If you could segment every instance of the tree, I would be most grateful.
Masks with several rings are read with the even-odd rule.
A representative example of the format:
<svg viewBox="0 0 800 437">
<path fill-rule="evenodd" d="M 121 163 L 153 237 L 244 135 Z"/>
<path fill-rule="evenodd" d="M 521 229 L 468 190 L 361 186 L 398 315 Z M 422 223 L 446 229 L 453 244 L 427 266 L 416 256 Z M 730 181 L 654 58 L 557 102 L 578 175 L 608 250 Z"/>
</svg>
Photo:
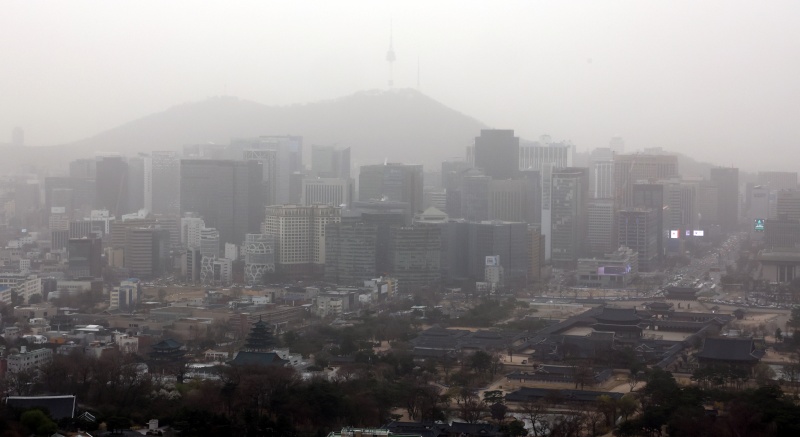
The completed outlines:
<svg viewBox="0 0 800 437">
<path fill-rule="evenodd" d="M 627 421 L 630 416 L 635 413 L 638 407 L 638 402 L 634 396 L 635 395 L 627 394 L 621 397 L 617 402 L 617 407 L 624 420 Z"/>
<path fill-rule="evenodd" d="M 491 369 L 492 365 L 492 356 L 486 352 L 482 351 L 477 351 L 470 357 L 469 361 L 471 369 L 475 370 L 480 373 L 485 373 Z"/>
<path fill-rule="evenodd" d="M 526 419 L 531 422 L 531 432 L 533 437 L 547 436 L 550 431 L 550 427 L 548 419 L 549 413 L 547 405 L 544 402 L 527 400 L 520 405 L 520 408 Z"/>
<path fill-rule="evenodd" d="M 459 417 L 466 421 L 468 423 L 476 423 L 480 418 L 484 405 L 479 399 L 476 393 L 472 390 L 466 387 L 454 387 L 451 391 L 451 398 L 455 400 Z"/>
<path fill-rule="evenodd" d="M 504 437 L 518 437 L 527 436 L 528 432 L 525 428 L 524 423 L 516 419 L 515 419 L 510 422 L 501 426 L 500 430 L 503 434 Z"/>
<path fill-rule="evenodd" d="M 775 371 L 771 367 L 765 363 L 759 362 L 754 366 L 753 371 L 753 375 L 755 380 L 759 386 L 769 385 L 774 383 L 774 379 L 776 375 Z"/>
<path fill-rule="evenodd" d="M 43 300 L 42 295 L 38 293 L 35 293 L 29 297 L 28 303 L 31 304 L 38 304 L 42 302 Z"/>
<path fill-rule="evenodd" d="M 56 423 L 51 420 L 47 415 L 40 410 L 36 409 L 32 409 L 23 413 L 20 418 L 20 422 L 33 433 L 38 436 L 50 436 L 58 430 Z"/>
</svg>

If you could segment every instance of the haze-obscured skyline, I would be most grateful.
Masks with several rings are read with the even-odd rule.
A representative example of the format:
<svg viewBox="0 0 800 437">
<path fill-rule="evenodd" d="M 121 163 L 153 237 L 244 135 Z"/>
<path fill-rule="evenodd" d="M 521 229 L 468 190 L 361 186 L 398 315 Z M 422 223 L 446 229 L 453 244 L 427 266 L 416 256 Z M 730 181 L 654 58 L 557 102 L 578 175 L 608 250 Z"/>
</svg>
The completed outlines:
<svg viewBox="0 0 800 437">
<path fill-rule="evenodd" d="M 5 67 L 0 70 L 0 142 L 6 142 L 14 126 L 24 127 L 28 145 L 46 145 L 72 142 L 181 103 L 196 101 L 219 95 L 231 95 L 269 105 L 303 103 L 339 97 L 366 89 L 387 89 L 389 22 L 393 23 L 395 53 L 394 78 L 395 88 L 417 87 L 418 58 L 422 92 L 493 127 L 514 129 L 519 136 L 533 140 L 543 133 L 575 143 L 580 151 L 605 146 L 615 133 L 624 137 L 628 150 L 661 147 L 707 161 L 750 169 L 792 169 L 800 157 L 798 116 L 800 112 L 800 31 L 794 22 L 800 8 L 795 2 L 746 3 L 742 2 L 429 2 L 302 2 L 287 4 L 200 2 L 9 2 L 0 14 L 0 51 Z"/>
</svg>

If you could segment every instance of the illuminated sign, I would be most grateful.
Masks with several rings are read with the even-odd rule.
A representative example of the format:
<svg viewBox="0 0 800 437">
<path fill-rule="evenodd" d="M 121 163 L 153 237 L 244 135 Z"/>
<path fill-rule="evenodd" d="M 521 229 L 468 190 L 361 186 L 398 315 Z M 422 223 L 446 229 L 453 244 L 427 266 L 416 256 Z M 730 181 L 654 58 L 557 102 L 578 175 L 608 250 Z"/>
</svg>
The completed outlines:
<svg viewBox="0 0 800 437">
<path fill-rule="evenodd" d="M 680 231 L 678 230 L 670 230 L 670 238 L 673 239 L 678 239 Z"/>
<path fill-rule="evenodd" d="M 765 229 L 765 219 L 761 219 L 757 218 L 756 220 L 755 218 L 754 229 L 756 231 L 764 231 Z"/>
<path fill-rule="evenodd" d="M 694 230 L 693 232 L 693 236 L 700 236 L 700 237 L 704 236 L 704 230 Z"/>
<path fill-rule="evenodd" d="M 499 258 L 498 254 L 493 256 L 486 256 L 485 259 L 485 265 L 488 266 L 498 266 L 499 264 Z"/>
</svg>

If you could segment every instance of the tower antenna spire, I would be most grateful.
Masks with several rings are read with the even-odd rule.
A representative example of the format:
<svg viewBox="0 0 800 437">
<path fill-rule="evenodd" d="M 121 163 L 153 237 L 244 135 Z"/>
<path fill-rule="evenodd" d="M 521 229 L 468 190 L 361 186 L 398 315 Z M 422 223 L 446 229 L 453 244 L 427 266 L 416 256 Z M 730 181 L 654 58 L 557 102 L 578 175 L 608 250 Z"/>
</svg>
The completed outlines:
<svg viewBox="0 0 800 437">
<path fill-rule="evenodd" d="M 389 48 L 387 53 L 386 58 L 389 64 L 389 78 L 388 83 L 389 87 L 393 87 L 393 64 L 396 58 L 395 53 L 393 47 L 393 24 L 390 19 L 390 41 Z"/>
</svg>

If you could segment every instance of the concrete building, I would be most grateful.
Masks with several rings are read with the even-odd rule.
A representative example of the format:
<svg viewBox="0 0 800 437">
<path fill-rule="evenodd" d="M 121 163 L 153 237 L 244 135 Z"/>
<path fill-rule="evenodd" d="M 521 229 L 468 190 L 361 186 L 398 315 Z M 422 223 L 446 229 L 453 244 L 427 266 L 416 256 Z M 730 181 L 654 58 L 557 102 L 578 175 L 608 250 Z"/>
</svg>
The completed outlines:
<svg viewBox="0 0 800 437">
<path fill-rule="evenodd" d="M 27 350 L 26 346 L 22 346 L 19 353 L 10 355 L 7 358 L 7 372 L 11 374 L 16 374 L 22 372 L 40 368 L 52 362 L 53 357 L 53 353 L 52 349 L 44 348 L 32 350 Z"/>
<path fill-rule="evenodd" d="M 551 225 L 552 245 L 551 259 L 554 265 L 566 268 L 575 267 L 578 258 L 584 256 L 588 221 L 589 173 L 587 168 L 567 168 L 554 170 L 552 177 L 552 221 Z"/>
<path fill-rule="evenodd" d="M 503 273 L 505 283 L 513 287 L 526 286 L 530 267 L 530 259 L 531 242 L 527 224 L 519 222 L 485 221 L 477 223 L 470 223 L 466 225 L 467 235 L 467 247 L 465 252 L 457 240 L 463 240 L 463 236 L 459 234 L 448 234 L 447 245 L 454 249 L 450 253 L 450 257 L 456 258 L 448 262 L 457 263 L 458 259 L 466 257 L 466 263 L 468 277 L 474 280 L 480 280 L 485 277 L 486 257 L 491 256 L 498 256 Z"/>
<path fill-rule="evenodd" d="M 187 217 L 182 217 L 180 222 L 181 234 L 181 245 L 184 247 L 200 247 L 200 231 L 206 227 L 203 219 L 199 217 L 189 216 Z"/>
<path fill-rule="evenodd" d="M 638 274 L 638 254 L 633 249 L 626 247 L 621 247 L 616 250 L 601 257 L 587 258 L 582 258 L 578 260 L 578 266 L 576 274 L 577 282 L 579 286 L 598 288 L 624 288 L 628 286 L 633 278 Z"/>
<path fill-rule="evenodd" d="M 769 249 L 782 248 L 792 248 L 800 245 L 800 220 L 790 220 L 783 217 L 776 219 L 766 219 L 763 234 L 763 240 L 765 248 Z M 751 228 L 754 229 L 754 227 L 751 223 Z"/>
<path fill-rule="evenodd" d="M 265 275 L 275 272 L 276 267 L 275 244 L 273 238 L 265 234 L 247 234 L 245 240 L 243 251 L 245 260 L 245 282 L 249 285 L 258 285 L 264 283 Z"/>
<path fill-rule="evenodd" d="M 748 231 L 752 237 L 760 239 L 764 236 L 764 232 L 755 231 L 754 223 L 758 220 L 768 220 L 771 218 L 770 213 L 771 209 L 770 200 L 770 189 L 766 186 L 758 185 L 753 187 L 749 190 L 748 199 L 747 219 L 748 227 Z"/>
<path fill-rule="evenodd" d="M 110 310 L 117 309 L 127 312 L 132 312 L 141 301 L 141 296 L 142 296 L 140 283 L 138 279 L 133 278 L 121 281 L 120 286 L 114 288 L 109 292 Z"/>
<path fill-rule="evenodd" d="M 520 168 L 519 160 L 520 152 L 520 142 L 518 137 L 514 136 L 514 130 L 482 129 L 480 135 L 475 138 L 474 147 L 474 163 L 475 167 L 482 169 L 485 175 L 497 180 L 510 179 L 515 178 Z"/>
<path fill-rule="evenodd" d="M 759 171 L 756 180 L 757 185 L 767 186 L 771 191 L 790 190 L 796 190 L 798 187 L 798 172 L 768 171 Z"/>
<path fill-rule="evenodd" d="M 608 253 L 613 251 L 616 246 L 616 236 L 617 228 L 616 223 L 617 213 L 613 199 L 592 199 L 588 201 L 587 208 L 586 254 L 593 256 L 597 256 Z"/>
<path fill-rule="evenodd" d="M 423 166 L 393 163 L 381 165 L 367 165 L 360 168 L 358 192 L 359 201 L 365 201 L 385 199 L 391 201 L 408 203 L 411 215 L 423 210 Z"/>
<path fill-rule="evenodd" d="M 664 180 L 679 178 L 677 155 L 632 154 L 614 154 L 614 180 L 615 198 L 619 207 L 629 207 L 634 206 L 633 193 L 634 184 L 641 182 Z"/>
<path fill-rule="evenodd" d="M 696 185 L 689 183 L 685 183 L 676 179 L 660 182 L 664 187 L 664 196 L 663 221 L 661 225 L 664 229 L 675 230 L 695 230 L 698 226 L 698 217 L 696 211 Z"/>
<path fill-rule="evenodd" d="M 272 237 L 276 243 L 276 263 L 279 270 L 293 277 L 321 276 L 324 272 L 324 268 L 326 260 L 325 251 L 325 230 L 327 225 L 341 222 L 341 210 L 337 207 L 321 205 L 308 206 L 292 205 L 275 205 L 266 208 L 266 216 L 262 233 Z"/>
<path fill-rule="evenodd" d="M 311 168 L 314 175 L 321 178 L 335 178 L 349 180 L 351 177 L 351 168 L 350 147 L 343 148 L 336 146 L 330 146 L 312 145 L 312 151 L 311 156 L 312 164 Z"/>
<path fill-rule="evenodd" d="M 220 234 L 221 242 L 240 244 L 244 241 L 245 234 L 257 232 L 263 219 L 264 194 L 262 167 L 259 162 L 250 161 L 202 160 L 185 160 L 181 161 L 181 214 L 192 212 L 203 218 L 207 226 L 216 228 Z"/>
<path fill-rule="evenodd" d="M 150 279 L 160 277 L 169 270 L 169 232 L 156 226 L 150 227 L 137 227 L 128 229 L 127 243 L 124 247 L 124 264 L 134 276 L 144 279 Z"/>
<path fill-rule="evenodd" d="M 101 238 L 82 238 L 80 239 L 69 239 L 67 248 L 68 258 L 67 275 L 72 278 L 87 278 L 85 277 L 97 278 L 102 277 L 102 255 L 103 251 Z"/>
<path fill-rule="evenodd" d="M 440 263 L 441 259 L 441 230 L 435 226 L 420 225 L 412 226 L 395 227 L 391 229 L 389 243 L 389 274 L 398 280 L 399 290 L 405 292 L 412 292 L 418 288 L 439 283 L 441 279 Z"/>
<path fill-rule="evenodd" d="M 590 197 L 598 199 L 613 199 L 615 196 L 614 183 L 614 152 L 609 148 L 597 148 L 592 151 L 590 155 Z"/>
<path fill-rule="evenodd" d="M 573 166 L 574 152 L 574 145 L 567 143 L 553 143 L 548 136 L 542 136 L 538 142 L 526 143 L 521 144 L 519 148 L 519 170 L 531 170 L 542 171 L 547 165 L 556 168 L 567 168 Z"/>
<path fill-rule="evenodd" d="M 120 217 L 123 214 L 130 212 L 128 199 L 129 193 L 129 186 L 128 164 L 124 157 L 118 156 L 99 156 L 96 161 L 95 194 L 95 207 L 98 209 L 104 209 L 109 211 L 111 215 Z"/>
<path fill-rule="evenodd" d="M 463 178 L 460 191 L 460 200 L 461 212 L 455 216 L 471 221 L 484 221 L 489 219 L 489 187 L 492 181 L 491 177 L 485 176 L 468 176 Z"/>
<path fill-rule="evenodd" d="M 779 248 L 777 249 L 765 249 L 759 252 L 756 258 L 759 263 L 759 267 L 754 275 L 756 280 L 762 280 L 772 284 L 783 284 L 790 283 L 800 275 L 800 249 L 792 248 Z"/>
<path fill-rule="evenodd" d="M 488 212 L 489 220 L 496 220 L 532 223 L 536 221 L 540 206 L 538 199 L 540 195 L 538 182 L 531 179 L 502 180 L 493 180 L 489 182 L 488 203 Z"/>
<path fill-rule="evenodd" d="M 374 278 L 377 271 L 377 258 L 378 226 L 361 223 L 335 223 L 326 226 L 326 248 L 325 281 L 341 285 L 358 285 L 369 279 Z"/>
<path fill-rule="evenodd" d="M 711 169 L 711 175 L 710 180 L 716 184 L 718 189 L 718 221 L 722 228 L 723 232 L 729 233 L 734 231 L 738 228 L 739 220 L 739 172 L 738 168 L 730 168 L 716 167 Z"/>
<path fill-rule="evenodd" d="M 209 257 L 205 256 L 201 258 L 200 279 L 203 284 L 224 285 L 229 285 L 232 281 L 232 272 L 233 268 L 232 264 L 232 260 L 225 258 Z"/>
<path fill-rule="evenodd" d="M 270 186 L 274 186 L 274 197 L 265 200 L 266 204 L 277 204 L 300 203 L 299 194 L 296 198 L 292 198 L 291 185 L 292 174 L 303 173 L 303 138 L 299 136 L 261 136 L 256 138 L 232 140 L 229 148 L 229 152 L 232 159 L 245 159 L 260 163 L 263 159 L 261 152 L 274 151 L 274 159 L 270 160 L 274 176 L 263 177 L 263 180 L 268 181 Z"/>
<path fill-rule="evenodd" d="M 651 209 L 655 211 L 656 219 L 656 223 L 655 227 L 658 233 L 657 240 L 656 257 L 659 262 L 663 260 L 669 231 L 664 224 L 664 210 L 666 206 L 665 193 L 665 189 L 664 185 L 655 183 L 637 183 L 633 185 L 633 204 L 634 208 L 640 208 Z M 642 256 L 638 257 L 641 261 Z"/>
<path fill-rule="evenodd" d="M 618 242 L 620 246 L 630 248 L 637 252 L 638 256 L 638 265 L 640 271 L 652 271 L 656 269 L 658 262 L 657 252 L 658 248 L 657 242 L 659 233 L 657 226 L 657 211 L 649 208 L 627 208 L 619 211 L 618 226 Z"/>
<path fill-rule="evenodd" d="M 23 303 L 28 303 L 31 297 L 36 294 L 43 296 L 43 292 L 42 281 L 40 277 L 36 275 L 6 273 L 0 274 L 0 288 L 3 292 L 0 292 L 0 301 L 8 305 L 12 305 L 11 295 L 13 291 Z"/>
<path fill-rule="evenodd" d="M 180 156 L 174 151 L 154 151 L 144 159 L 144 208 L 151 213 L 178 215 L 180 211 Z"/>
<path fill-rule="evenodd" d="M 783 190 L 778 192 L 777 199 L 777 217 L 784 217 L 788 220 L 800 220 L 800 190 Z"/>
<path fill-rule="evenodd" d="M 216 228 L 205 228 L 205 227 L 199 230 L 199 246 L 195 246 L 200 249 L 201 256 L 206 257 L 215 258 L 220 256 L 220 234 Z"/>
<path fill-rule="evenodd" d="M 353 197 L 353 181 L 349 179 L 323 178 L 304 178 L 302 182 L 301 204 L 305 206 L 309 206 L 317 204 L 324 205 L 344 207 L 349 207 Z"/>
</svg>

